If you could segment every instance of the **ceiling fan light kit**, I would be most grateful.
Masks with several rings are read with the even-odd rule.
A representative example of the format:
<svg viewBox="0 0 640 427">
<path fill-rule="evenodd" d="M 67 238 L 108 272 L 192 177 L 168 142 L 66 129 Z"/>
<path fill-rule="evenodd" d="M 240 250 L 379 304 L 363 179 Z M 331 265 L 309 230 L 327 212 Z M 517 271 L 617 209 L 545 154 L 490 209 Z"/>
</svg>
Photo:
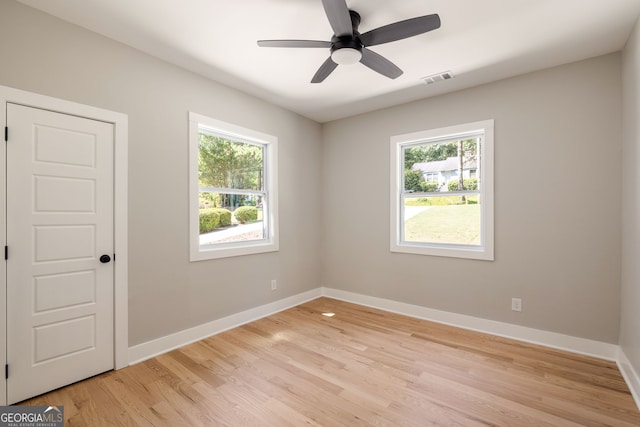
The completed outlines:
<svg viewBox="0 0 640 427">
<path fill-rule="evenodd" d="M 343 48 L 335 50 L 331 53 L 331 58 L 336 64 L 341 65 L 349 65 L 354 64 L 360 61 L 362 57 L 362 54 L 360 50 L 353 48 Z"/>
<path fill-rule="evenodd" d="M 310 83 L 319 83 L 323 81 L 340 65 L 354 64 L 359 62 L 371 69 L 393 80 L 404 72 L 389 60 L 369 49 L 367 47 L 400 40 L 437 29 L 441 24 L 439 16 L 435 14 L 422 16 L 401 21 L 371 30 L 363 34 L 358 33 L 358 27 L 362 17 L 356 12 L 348 9 L 345 0 L 322 0 L 323 6 L 334 33 L 331 41 L 303 40 L 260 40 L 256 43 L 261 47 L 320 48 L 330 48 L 330 56 L 320 67 L 312 79 Z"/>
</svg>

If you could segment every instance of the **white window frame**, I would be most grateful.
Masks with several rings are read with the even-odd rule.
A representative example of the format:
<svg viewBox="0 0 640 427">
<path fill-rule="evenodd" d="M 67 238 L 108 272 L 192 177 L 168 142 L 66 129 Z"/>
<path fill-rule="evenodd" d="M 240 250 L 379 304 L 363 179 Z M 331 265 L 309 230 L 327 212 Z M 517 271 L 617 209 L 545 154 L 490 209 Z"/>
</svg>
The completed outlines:
<svg viewBox="0 0 640 427">
<path fill-rule="evenodd" d="M 390 152 L 390 175 L 391 187 L 390 215 L 391 219 L 390 228 L 390 248 L 391 252 L 473 259 L 494 261 L 494 120 L 487 120 L 406 134 L 391 137 Z M 404 198 L 403 177 L 404 173 L 403 152 L 404 147 L 426 143 L 444 142 L 459 139 L 482 132 L 483 136 L 481 147 L 480 165 L 481 229 L 481 245 L 465 245 L 413 242 L 402 241 L 404 222 Z M 423 195 L 432 197 L 434 193 L 412 193 L 413 197 Z M 452 194 L 464 194 L 464 192 L 453 192 Z"/>
<path fill-rule="evenodd" d="M 190 245 L 190 262 L 270 252 L 279 251 L 278 226 L 278 199 L 277 195 L 278 185 L 277 145 L 278 139 L 274 136 L 190 112 L 189 117 L 189 223 Z M 263 220 L 266 224 L 265 229 L 265 239 L 201 246 L 199 242 L 199 195 L 200 189 L 198 180 L 199 158 L 199 137 L 200 127 L 210 132 L 231 138 L 237 141 L 260 145 L 265 147 L 263 160 L 265 168 L 263 202 L 267 208 Z"/>
</svg>

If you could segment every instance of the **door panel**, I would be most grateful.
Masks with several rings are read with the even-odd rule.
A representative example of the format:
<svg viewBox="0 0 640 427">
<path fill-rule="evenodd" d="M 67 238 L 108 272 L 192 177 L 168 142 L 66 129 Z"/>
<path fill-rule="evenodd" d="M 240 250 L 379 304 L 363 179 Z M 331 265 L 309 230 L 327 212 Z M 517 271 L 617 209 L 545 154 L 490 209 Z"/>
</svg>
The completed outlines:
<svg viewBox="0 0 640 427">
<path fill-rule="evenodd" d="M 40 326 L 34 328 L 34 363 L 38 364 L 52 359 L 71 355 L 80 351 L 95 348 L 95 315 L 90 315 L 84 317 L 52 323 Z"/>
<path fill-rule="evenodd" d="M 35 277 L 33 294 L 35 299 L 34 304 L 34 312 L 36 313 L 75 306 L 75 305 L 95 303 L 96 285 L 96 277 L 95 270 L 83 271 Z"/>
<path fill-rule="evenodd" d="M 95 181 L 86 179 L 73 179 L 45 176 L 34 176 L 35 212 L 80 212 L 95 213 Z"/>
<path fill-rule="evenodd" d="M 34 238 L 34 245 L 35 253 L 34 262 L 39 263 L 53 261 L 69 261 L 77 259 L 86 259 L 91 258 L 96 254 L 95 239 L 96 231 L 94 226 L 88 225 L 82 226 L 33 226 Z"/>
<path fill-rule="evenodd" d="M 100 264 L 99 257 L 103 254 L 113 255 L 113 124 L 12 104 L 7 104 L 7 121 L 11 134 L 7 147 L 7 243 L 9 250 L 7 265 L 7 360 L 9 367 L 7 386 L 8 403 L 14 403 L 114 368 L 113 295 L 113 263 Z"/>
<path fill-rule="evenodd" d="M 94 135 L 74 131 L 70 129 L 60 129 L 41 124 L 37 124 L 34 128 L 36 135 L 34 141 L 34 154 L 35 160 L 41 163 L 48 163 L 86 167 L 90 169 L 95 167 L 96 159 L 96 140 Z"/>
</svg>

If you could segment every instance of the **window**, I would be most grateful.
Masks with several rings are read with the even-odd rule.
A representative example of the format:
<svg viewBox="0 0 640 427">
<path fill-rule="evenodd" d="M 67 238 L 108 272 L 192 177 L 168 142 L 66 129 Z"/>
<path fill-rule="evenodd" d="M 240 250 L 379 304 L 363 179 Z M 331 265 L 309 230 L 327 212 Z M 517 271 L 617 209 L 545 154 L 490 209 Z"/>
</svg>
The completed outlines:
<svg viewBox="0 0 640 427">
<path fill-rule="evenodd" d="M 391 137 L 391 251 L 417 254 L 489 260 L 493 259 L 493 120 L 466 124 Z M 430 176 L 439 176 L 440 180 L 431 180 Z"/>
<path fill-rule="evenodd" d="M 428 182 L 437 182 L 438 180 L 438 174 L 436 173 L 427 173 L 425 177 L 425 180 Z"/>
<path fill-rule="evenodd" d="M 267 252 L 278 250 L 277 213 L 277 138 L 190 112 L 189 118 L 190 166 L 190 260 L 194 261 Z"/>
</svg>

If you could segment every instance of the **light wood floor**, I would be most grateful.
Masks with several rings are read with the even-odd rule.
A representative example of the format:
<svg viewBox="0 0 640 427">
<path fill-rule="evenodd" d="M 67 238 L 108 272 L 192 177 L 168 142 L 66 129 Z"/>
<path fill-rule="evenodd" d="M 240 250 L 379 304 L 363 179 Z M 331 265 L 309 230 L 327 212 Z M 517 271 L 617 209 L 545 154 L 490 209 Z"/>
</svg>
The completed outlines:
<svg viewBox="0 0 640 427">
<path fill-rule="evenodd" d="M 189 426 L 212 425 L 244 426 L 361 425 L 417 426 L 436 425 L 459 426 L 592 426 L 640 426 L 640 414 L 617 368 L 614 363 L 414 319 L 326 298 L 321 298 L 121 370 L 107 373 L 24 402 L 29 405 L 65 405 L 66 426 L 134 425 L 147 426 Z M 328 312 L 336 313 L 333 317 L 322 316 Z"/>
</svg>

